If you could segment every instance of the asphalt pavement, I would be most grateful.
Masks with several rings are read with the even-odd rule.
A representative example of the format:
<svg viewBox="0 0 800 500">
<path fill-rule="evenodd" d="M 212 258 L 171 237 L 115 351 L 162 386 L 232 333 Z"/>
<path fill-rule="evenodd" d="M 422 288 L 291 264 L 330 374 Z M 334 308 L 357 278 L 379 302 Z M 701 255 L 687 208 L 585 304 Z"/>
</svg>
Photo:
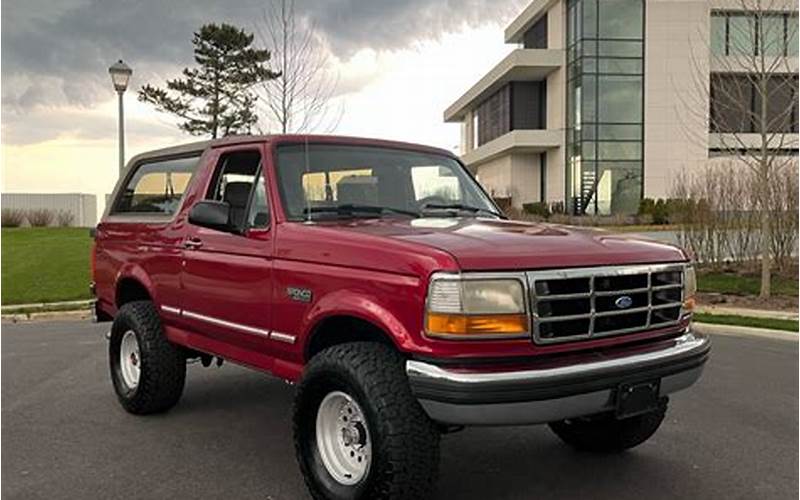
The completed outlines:
<svg viewBox="0 0 800 500">
<path fill-rule="evenodd" d="M 279 380 L 232 365 L 206 368 L 190 364 L 183 400 L 168 414 L 140 418 L 126 413 L 117 404 L 108 375 L 104 332 L 108 326 L 74 322 L 2 324 L 2 495 L 3 499 L 40 498 L 218 498 L 295 499 L 308 498 L 294 459 L 289 412 L 294 389 Z M 575 452 L 560 443 L 544 426 L 501 428 L 473 428 L 443 437 L 437 499 L 552 499 L 557 498 L 615 499 L 757 499 L 798 498 L 798 341 L 715 335 L 712 356 L 700 384 L 673 397 L 665 423 L 653 438 L 635 450 L 618 455 L 602 456 Z"/>
</svg>

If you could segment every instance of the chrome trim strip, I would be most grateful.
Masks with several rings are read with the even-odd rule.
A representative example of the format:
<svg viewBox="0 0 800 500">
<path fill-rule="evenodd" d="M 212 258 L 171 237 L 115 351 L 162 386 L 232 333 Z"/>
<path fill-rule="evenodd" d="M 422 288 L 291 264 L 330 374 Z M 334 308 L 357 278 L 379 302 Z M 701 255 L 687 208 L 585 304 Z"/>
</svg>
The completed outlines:
<svg viewBox="0 0 800 500">
<path fill-rule="evenodd" d="M 707 350 L 710 344 L 709 337 L 689 332 L 675 339 L 671 345 L 663 349 L 610 359 L 540 369 L 485 373 L 474 373 L 450 370 L 430 363 L 412 360 L 406 361 L 406 373 L 412 379 L 452 383 L 475 387 L 487 387 L 494 384 L 517 383 L 521 384 L 532 383 L 548 384 L 564 377 L 598 377 L 623 369 L 633 369 L 689 357 Z"/>
<path fill-rule="evenodd" d="M 181 315 L 181 309 L 169 306 L 163 305 L 161 305 L 161 310 L 165 312 L 177 315 Z"/>
<path fill-rule="evenodd" d="M 274 340 L 284 342 L 290 344 L 294 344 L 296 340 L 296 336 L 289 334 L 284 333 L 275 331 L 270 332 L 270 338 Z"/>
<path fill-rule="evenodd" d="M 224 320 L 204 315 L 186 310 L 182 310 L 182 315 L 186 317 L 195 319 L 213 324 L 238 330 L 262 336 L 269 337 L 270 335 L 270 331 Z"/>
</svg>

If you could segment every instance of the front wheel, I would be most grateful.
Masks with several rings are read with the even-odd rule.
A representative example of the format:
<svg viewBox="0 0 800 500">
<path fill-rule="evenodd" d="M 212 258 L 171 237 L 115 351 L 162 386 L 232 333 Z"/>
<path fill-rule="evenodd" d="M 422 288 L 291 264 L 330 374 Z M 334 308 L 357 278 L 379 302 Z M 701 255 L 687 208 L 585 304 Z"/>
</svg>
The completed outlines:
<svg viewBox="0 0 800 500">
<path fill-rule="evenodd" d="M 658 407 L 651 412 L 623 419 L 618 419 L 611 413 L 592 417 L 572 419 L 549 423 L 551 430 L 563 441 L 578 450 L 596 452 L 620 452 L 639 445 L 649 439 L 658 429 L 664 418 L 667 407 L 667 399 L 663 398 L 659 403 Z"/>
<path fill-rule="evenodd" d="M 294 439 L 298 462 L 312 496 L 317 499 L 383 499 L 424 498 L 431 492 L 438 468 L 439 432 L 411 393 L 404 370 L 403 358 L 386 346 L 374 343 L 349 343 L 329 348 L 312 358 L 298 387 L 294 409 Z"/>
</svg>

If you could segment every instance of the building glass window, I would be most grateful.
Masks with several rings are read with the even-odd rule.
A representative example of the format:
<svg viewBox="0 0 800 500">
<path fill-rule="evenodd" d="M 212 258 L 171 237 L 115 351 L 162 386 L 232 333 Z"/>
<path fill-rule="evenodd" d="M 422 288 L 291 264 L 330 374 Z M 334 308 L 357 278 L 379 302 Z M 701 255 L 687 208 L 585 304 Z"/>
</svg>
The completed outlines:
<svg viewBox="0 0 800 500">
<path fill-rule="evenodd" d="M 797 115 L 798 109 L 798 79 L 796 75 L 773 75 L 767 82 L 765 96 L 757 90 L 756 81 L 746 76 L 727 74 L 714 74 L 711 79 L 710 128 L 711 133 L 759 133 L 763 131 L 769 133 L 796 133 L 798 129 Z M 762 123 L 761 118 L 762 104 L 766 100 L 766 120 Z"/>
<path fill-rule="evenodd" d="M 643 13 L 644 3 L 640 0 L 600 0 L 599 7 L 599 38 L 614 39 L 632 39 L 641 40 L 643 31 Z M 590 9 L 596 9 L 595 5 L 591 5 Z M 590 36 L 585 31 L 583 36 Z M 589 2 L 584 1 L 584 6 Z"/>
<path fill-rule="evenodd" d="M 785 52 L 784 43 L 785 30 L 784 21 L 784 16 L 780 15 L 764 15 L 761 20 L 758 36 L 760 49 L 765 55 L 776 56 L 783 56 Z"/>
<path fill-rule="evenodd" d="M 796 14 L 784 13 L 753 13 L 718 11 L 712 13 L 710 23 L 710 43 L 711 53 L 716 56 L 735 55 L 757 55 L 761 53 L 772 56 L 798 56 L 798 19 Z"/>
<path fill-rule="evenodd" d="M 726 16 L 718 15 L 712 15 L 710 23 L 710 48 L 713 55 L 726 55 L 727 39 L 727 20 Z"/>
<path fill-rule="evenodd" d="M 797 57 L 800 49 L 800 41 L 798 38 L 798 17 L 796 14 L 786 16 L 786 29 L 787 51 L 787 55 Z"/>
<path fill-rule="evenodd" d="M 642 193 L 643 113 L 644 0 L 570 0 L 568 6 L 568 31 L 567 106 L 568 114 L 566 138 L 567 204 L 573 213 L 584 214 L 636 213 Z"/>
</svg>

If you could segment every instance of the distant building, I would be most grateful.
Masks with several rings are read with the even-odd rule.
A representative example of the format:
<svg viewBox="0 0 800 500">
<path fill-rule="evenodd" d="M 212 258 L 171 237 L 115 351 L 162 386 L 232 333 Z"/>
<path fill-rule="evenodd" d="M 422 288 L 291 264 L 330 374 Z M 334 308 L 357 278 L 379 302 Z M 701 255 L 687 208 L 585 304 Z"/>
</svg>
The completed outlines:
<svg viewBox="0 0 800 500">
<path fill-rule="evenodd" d="M 741 77 L 713 64 L 723 56 L 743 56 L 734 50 L 747 50 L 747 56 L 758 56 L 760 44 L 754 27 L 762 21 L 776 39 L 770 56 L 781 59 L 794 79 L 793 87 L 770 98 L 769 110 L 793 109 L 792 119 L 774 124 L 776 132 L 792 137 L 785 144 L 794 144 L 780 153 L 796 157 L 798 123 L 797 118 L 798 19 L 796 1 L 772 2 L 770 11 L 758 17 L 744 14 L 741 0 L 535 0 L 505 29 L 505 42 L 518 46 L 443 112 L 445 121 L 462 123 L 461 157 L 486 188 L 497 197 L 510 197 L 517 208 L 528 202 L 562 202 L 569 213 L 611 214 L 636 212 L 641 197 L 667 198 L 679 171 L 696 169 L 709 163 L 731 160 L 719 146 L 725 132 L 748 133 L 749 120 L 741 116 L 723 117 L 730 130 L 709 129 L 708 113 L 726 112 L 715 100 L 715 85 L 727 84 Z M 760 138 L 754 133 L 747 141 L 747 147 L 760 148 Z M 753 40 L 734 40 L 735 32 L 747 37 L 748 29 Z M 743 93 L 751 96 L 754 109 L 761 104 L 744 88 Z"/>
<path fill-rule="evenodd" d="M 92 194 L 74 193 L 63 194 L 59 193 L 2 193 L 1 204 L 3 209 L 20 209 L 24 210 L 39 209 L 51 210 L 55 213 L 62 211 L 68 211 L 74 215 L 73 225 L 79 227 L 94 227 L 97 223 L 97 205 L 96 196 Z"/>
</svg>

